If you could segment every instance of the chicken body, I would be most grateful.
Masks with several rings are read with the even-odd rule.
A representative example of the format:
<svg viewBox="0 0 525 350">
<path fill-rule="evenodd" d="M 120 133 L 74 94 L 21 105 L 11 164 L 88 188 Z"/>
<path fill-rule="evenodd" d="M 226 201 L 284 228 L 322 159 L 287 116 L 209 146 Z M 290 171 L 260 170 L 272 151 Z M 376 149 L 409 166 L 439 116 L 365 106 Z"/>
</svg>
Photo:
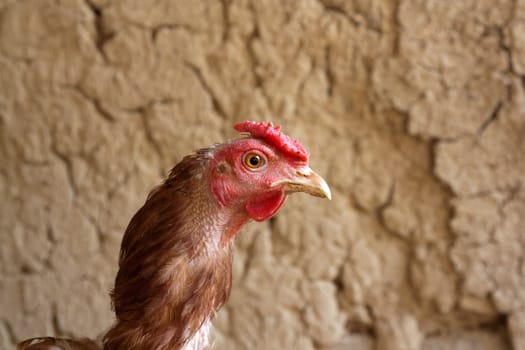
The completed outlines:
<svg viewBox="0 0 525 350">
<path fill-rule="evenodd" d="M 213 317 L 229 296 L 232 278 L 232 240 L 248 219 L 262 221 L 270 218 L 281 208 L 288 194 L 294 192 L 306 192 L 316 196 L 331 198 L 326 182 L 308 167 L 308 154 L 298 142 L 281 133 L 279 128 L 272 125 L 246 121 L 235 126 L 238 131 L 249 132 L 251 136 L 201 150 L 185 158 L 175 166 L 164 183 L 151 192 L 142 208 L 132 218 L 123 237 L 119 261 L 119 269 L 111 296 L 116 316 L 116 324 L 103 336 L 102 345 L 103 350 L 204 350 L 208 345 L 208 335 Z M 45 339 L 21 342 L 19 350 L 96 349 L 94 343 L 87 341 Z"/>
</svg>

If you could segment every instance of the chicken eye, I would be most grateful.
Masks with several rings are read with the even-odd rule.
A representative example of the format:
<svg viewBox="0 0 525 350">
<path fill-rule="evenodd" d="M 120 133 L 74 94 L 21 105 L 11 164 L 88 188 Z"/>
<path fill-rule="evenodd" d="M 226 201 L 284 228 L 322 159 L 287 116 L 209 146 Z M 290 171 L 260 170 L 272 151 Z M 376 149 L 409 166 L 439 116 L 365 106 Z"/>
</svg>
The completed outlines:
<svg viewBox="0 0 525 350">
<path fill-rule="evenodd" d="M 265 160 L 264 156 L 258 153 L 254 152 L 248 152 L 244 155 L 243 160 L 243 162 L 246 167 L 251 170 L 258 169 L 264 166 L 265 164 Z"/>
</svg>

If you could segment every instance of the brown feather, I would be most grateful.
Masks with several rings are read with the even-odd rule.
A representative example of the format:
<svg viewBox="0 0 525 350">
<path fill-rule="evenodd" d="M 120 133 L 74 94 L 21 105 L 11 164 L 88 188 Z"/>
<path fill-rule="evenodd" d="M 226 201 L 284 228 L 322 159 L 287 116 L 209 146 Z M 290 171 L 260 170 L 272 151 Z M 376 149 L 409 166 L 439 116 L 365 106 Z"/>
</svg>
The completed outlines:
<svg viewBox="0 0 525 350">
<path fill-rule="evenodd" d="M 218 215 L 219 210 L 205 180 L 209 150 L 201 150 L 196 155 L 187 157 L 172 170 L 167 180 L 150 194 L 145 204 L 133 217 L 126 231 L 122 242 L 118 273 L 112 296 L 117 322 L 104 337 L 104 350 L 144 349 L 179 349 L 186 343 L 226 300 L 230 292 L 232 255 L 231 244 L 224 247 L 210 247 L 210 241 L 220 241 L 222 229 Z"/>
</svg>

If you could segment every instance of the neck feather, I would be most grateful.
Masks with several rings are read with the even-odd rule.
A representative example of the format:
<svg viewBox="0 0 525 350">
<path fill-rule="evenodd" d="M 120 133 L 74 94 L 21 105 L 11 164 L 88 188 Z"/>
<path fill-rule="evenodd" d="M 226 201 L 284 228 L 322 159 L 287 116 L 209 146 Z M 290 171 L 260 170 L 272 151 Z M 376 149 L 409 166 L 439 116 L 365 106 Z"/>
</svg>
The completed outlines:
<svg viewBox="0 0 525 350">
<path fill-rule="evenodd" d="M 232 254 L 231 239 L 246 221 L 246 217 L 218 207 L 211 193 L 206 176 L 209 150 L 203 150 L 193 156 L 187 157 L 174 168 L 165 182 L 151 193 L 143 206 L 132 219 L 123 237 L 119 263 L 119 270 L 112 295 L 117 321 L 104 337 L 104 350 L 132 349 L 147 350 L 181 349 L 205 323 L 209 321 L 229 296 L 231 284 L 231 270 Z"/>
</svg>

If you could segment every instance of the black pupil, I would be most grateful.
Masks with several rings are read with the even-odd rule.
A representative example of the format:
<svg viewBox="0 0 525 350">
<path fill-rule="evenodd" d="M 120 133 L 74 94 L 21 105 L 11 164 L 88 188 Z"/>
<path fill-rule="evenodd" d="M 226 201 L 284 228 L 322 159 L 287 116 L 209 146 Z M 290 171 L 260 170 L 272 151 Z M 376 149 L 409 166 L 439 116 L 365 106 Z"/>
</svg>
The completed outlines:
<svg viewBox="0 0 525 350">
<path fill-rule="evenodd" d="M 256 155 L 252 156 L 250 156 L 249 159 L 249 164 L 252 166 L 258 166 L 260 162 L 260 157 Z"/>
</svg>

